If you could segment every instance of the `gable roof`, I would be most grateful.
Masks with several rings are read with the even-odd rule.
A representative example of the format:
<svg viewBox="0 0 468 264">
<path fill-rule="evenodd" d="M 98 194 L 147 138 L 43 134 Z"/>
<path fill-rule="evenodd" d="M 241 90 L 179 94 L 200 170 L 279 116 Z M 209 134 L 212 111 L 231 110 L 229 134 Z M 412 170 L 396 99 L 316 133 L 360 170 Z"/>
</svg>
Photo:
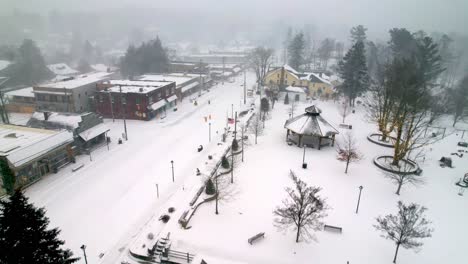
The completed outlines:
<svg viewBox="0 0 468 264">
<path fill-rule="evenodd" d="M 321 110 L 314 105 L 305 109 L 305 113 L 301 115 L 297 116 L 286 121 L 284 127 L 292 131 L 297 134 L 310 136 L 314 136 L 327 137 L 336 134 L 340 133 L 329 123 L 321 116 Z"/>
</svg>

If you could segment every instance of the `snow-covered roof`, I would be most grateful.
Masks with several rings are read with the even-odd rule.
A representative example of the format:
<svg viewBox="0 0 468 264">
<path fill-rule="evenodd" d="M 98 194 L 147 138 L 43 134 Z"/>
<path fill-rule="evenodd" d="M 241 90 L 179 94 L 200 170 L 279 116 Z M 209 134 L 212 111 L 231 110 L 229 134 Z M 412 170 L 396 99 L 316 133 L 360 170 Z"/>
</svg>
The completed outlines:
<svg viewBox="0 0 468 264">
<path fill-rule="evenodd" d="M 102 123 L 101 123 L 82 132 L 79 135 L 83 140 L 88 141 L 110 130 L 106 124 Z"/>
<path fill-rule="evenodd" d="M 8 97 L 18 96 L 25 97 L 34 97 L 33 88 L 34 87 L 28 87 L 24 88 L 7 92 L 4 94 Z"/>
<path fill-rule="evenodd" d="M 145 94 L 159 89 L 163 87 L 164 85 L 163 86 L 159 86 L 155 85 L 154 86 L 150 85 L 144 86 L 122 85 L 120 86 L 114 86 L 107 88 L 108 93 L 109 92 L 120 93 L 120 92 L 125 93 L 136 93 Z M 168 84 L 170 83 L 166 83 L 166 85 Z"/>
<path fill-rule="evenodd" d="M 330 81 L 330 77 L 324 74 L 322 74 L 307 72 L 309 73 L 305 73 L 306 75 L 300 78 L 303 80 L 309 80 L 313 82 L 317 82 L 317 81 L 331 85 Z"/>
<path fill-rule="evenodd" d="M 157 110 L 165 106 L 166 105 L 166 101 L 164 100 L 160 100 L 150 105 L 148 108 L 153 110 Z"/>
<path fill-rule="evenodd" d="M 283 66 L 285 70 L 296 75 L 300 74 L 299 72 L 294 69 L 294 68 L 287 64 L 286 64 Z"/>
<path fill-rule="evenodd" d="M 286 121 L 284 127 L 292 131 L 297 134 L 303 135 L 314 136 L 323 136 L 321 137 L 331 136 L 335 134 L 340 134 L 337 130 L 320 115 L 321 111 L 318 107 L 312 106 L 305 109 L 305 113 L 301 115 L 297 116 Z"/>
<path fill-rule="evenodd" d="M 293 86 L 289 86 L 285 88 L 286 91 L 296 93 L 305 93 L 304 88 Z"/>
<path fill-rule="evenodd" d="M 47 65 L 48 69 L 57 75 L 64 75 L 62 76 L 71 75 L 79 74 L 79 71 L 76 70 L 64 63 L 56 63 L 58 64 L 53 64 Z"/>
<path fill-rule="evenodd" d="M 53 112 L 49 112 L 48 115 L 48 122 L 61 124 L 62 125 L 75 129 L 79 127 L 79 124 L 82 120 L 82 115 L 86 115 L 84 114 L 62 113 Z M 44 120 L 45 120 L 44 113 L 42 112 L 34 112 L 31 118 L 31 119 Z"/>
<path fill-rule="evenodd" d="M 4 60 L 0 60 L 0 71 L 8 67 L 11 63 L 10 61 Z"/>
<path fill-rule="evenodd" d="M 0 156 L 5 156 L 13 166 L 20 167 L 28 162 L 40 157 L 52 150 L 65 144 L 73 142 L 73 134 L 65 130 L 61 131 L 57 131 L 10 125 L 0 125 Z"/>
<path fill-rule="evenodd" d="M 92 64 L 94 65 L 90 65 L 93 70 L 100 72 L 107 72 L 109 68 L 109 67 L 103 64 Z"/>
<path fill-rule="evenodd" d="M 72 79 L 66 81 L 62 81 L 53 83 L 49 83 L 37 86 L 40 88 L 45 88 L 68 89 L 73 89 L 77 88 L 102 81 L 108 78 L 113 73 L 101 72 L 93 72 L 95 73 L 90 73 L 82 75 L 77 76 Z"/>
<path fill-rule="evenodd" d="M 185 86 L 184 85 L 181 89 L 181 92 L 185 92 L 195 87 L 199 84 L 198 82 L 194 82 L 189 84 Z"/>
<path fill-rule="evenodd" d="M 183 85 L 183 84 L 192 80 L 195 78 L 199 78 L 199 76 L 195 75 L 191 75 L 177 74 L 163 75 L 150 74 L 146 75 L 142 75 L 139 80 L 148 81 L 164 81 L 175 82 L 178 87 Z"/>
</svg>

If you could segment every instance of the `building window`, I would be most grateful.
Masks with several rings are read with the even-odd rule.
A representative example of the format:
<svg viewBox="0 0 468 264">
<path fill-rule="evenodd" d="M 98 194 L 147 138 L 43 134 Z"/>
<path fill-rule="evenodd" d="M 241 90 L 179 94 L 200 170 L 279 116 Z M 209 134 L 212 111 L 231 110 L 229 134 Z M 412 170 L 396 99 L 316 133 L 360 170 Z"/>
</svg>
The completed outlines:
<svg viewBox="0 0 468 264">
<path fill-rule="evenodd" d="M 85 93 L 86 97 L 87 95 L 87 90 Z"/>
<path fill-rule="evenodd" d="M 141 105 L 141 98 L 137 96 L 135 99 L 135 103 L 139 105 L 140 103 Z"/>
<path fill-rule="evenodd" d="M 115 101 L 113 96 L 111 94 L 109 95 L 111 99 L 111 103 L 114 104 L 114 100 Z"/>
<path fill-rule="evenodd" d="M 122 104 L 126 104 L 126 97 L 122 96 L 121 98 Z"/>
<path fill-rule="evenodd" d="M 103 95 L 98 95 L 99 101 L 101 104 L 103 101 Z"/>
<path fill-rule="evenodd" d="M 285 82 L 286 86 L 288 83 L 288 81 L 286 79 Z"/>
<path fill-rule="evenodd" d="M 81 94 L 78 94 L 79 99 L 81 96 Z"/>
</svg>

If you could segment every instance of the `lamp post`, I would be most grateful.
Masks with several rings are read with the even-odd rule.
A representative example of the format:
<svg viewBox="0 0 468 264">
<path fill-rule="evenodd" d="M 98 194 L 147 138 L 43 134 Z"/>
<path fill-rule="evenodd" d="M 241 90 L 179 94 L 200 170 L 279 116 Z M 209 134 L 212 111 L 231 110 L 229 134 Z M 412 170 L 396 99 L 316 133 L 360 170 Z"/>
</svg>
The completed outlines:
<svg viewBox="0 0 468 264">
<path fill-rule="evenodd" d="M 175 182 L 174 173 L 174 164 L 173 166 L 174 162 L 175 161 L 171 160 L 172 172 L 172 178 L 173 182 Z"/>
<path fill-rule="evenodd" d="M 209 122 L 209 142 L 211 142 L 211 122 Z"/>
<path fill-rule="evenodd" d="M 356 213 L 357 215 L 358 213 L 360 202 L 361 194 L 363 187 L 364 186 L 359 186 L 359 195 L 357 204 Z"/>
<path fill-rule="evenodd" d="M 85 252 L 86 246 L 84 244 L 80 247 L 83 251 L 85 262 L 87 264 L 88 264 L 87 260 L 86 251 Z"/>
<path fill-rule="evenodd" d="M 302 168 L 305 169 L 307 168 L 307 163 L 305 163 L 305 154 L 307 145 L 305 144 L 303 144 L 304 149 L 303 152 L 303 159 Z"/>
</svg>

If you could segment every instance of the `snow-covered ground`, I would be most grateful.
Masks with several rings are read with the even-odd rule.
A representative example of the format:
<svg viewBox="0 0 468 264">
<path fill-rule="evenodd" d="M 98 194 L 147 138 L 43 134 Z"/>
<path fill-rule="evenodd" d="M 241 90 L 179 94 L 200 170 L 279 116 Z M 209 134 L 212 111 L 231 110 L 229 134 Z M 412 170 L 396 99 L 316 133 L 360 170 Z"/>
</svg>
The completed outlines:
<svg viewBox="0 0 468 264">
<path fill-rule="evenodd" d="M 188 98 L 179 104 L 177 112 L 169 111 L 166 118 L 146 122 L 131 120 L 127 121 L 128 141 L 121 145 L 116 143 L 124 131 L 122 120 L 105 120 L 111 129 L 109 134 L 112 139 L 109 152 L 105 146 L 93 152 L 90 157 L 80 155 L 76 165 L 70 165 L 55 174 L 49 175 L 26 190 L 26 195 L 38 206 L 45 207 L 52 226 L 59 226 L 62 232 L 60 237 L 66 241 L 66 245 L 77 255 L 82 255 L 81 245 L 86 244 L 89 263 L 98 263 L 100 253 L 104 253 L 103 263 L 114 263 L 123 250 L 144 225 L 148 221 L 162 210 L 162 205 L 179 191 L 183 191 L 186 180 L 195 177 L 196 168 L 206 159 L 210 146 L 216 146 L 214 139 L 209 146 L 209 126 L 205 119 L 211 117 L 211 130 L 213 138 L 222 131 L 226 123 L 226 114 L 232 115 L 230 110 L 239 111 L 243 79 L 241 75 L 234 83 L 220 84 L 201 96 L 196 107 Z M 172 181 L 170 160 L 174 160 L 175 174 L 175 184 Z M 254 84 L 254 74 L 248 74 L 248 84 Z M 196 148 L 200 145 L 205 146 L 206 151 L 198 153 Z M 83 163 L 83 168 L 75 172 L 71 169 Z M 156 183 L 159 187 L 160 199 L 156 198 Z"/>
<path fill-rule="evenodd" d="M 163 224 L 156 218 L 146 224 L 133 243 L 134 248 L 150 245 L 146 237 L 149 232 L 165 237 L 169 231 L 174 248 L 216 259 L 215 263 L 292 263 L 359 263 L 363 264 L 390 263 L 393 257 L 395 246 L 392 242 L 379 236 L 373 227 L 377 216 L 396 212 L 397 201 L 416 202 L 428 208 L 427 215 L 435 229 L 432 238 L 424 240 L 425 244 L 419 254 L 409 250 L 400 250 L 398 263 L 463 263 L 465 258 L 464 248 L 468 243 L 468 232 L 466 228 L 468 197 L 458 195 L 459 189 L 454 183 L 468 171 L 467 154 L 462 159 L 451 155 L 455 168 L 440 168 L 437 159 L 457 151 L 461 135 L 450 131 L 449 136 L 427 149 L 427 156 L 422 166 L 425 184 L 421 186 L 404 186 L 399 197 L 395 194 L 396 186 L 371 162 L 376 155 L 391 154 L 391 149 L 373 144 L 366 139 L 367 135 L 375 130 L 375 126 L 364 119 L 364 110 L 358 107 L 356 113 L 349 116 L 346 121 L 354 126 L 352 131 L 365 158 L 358 163 L 350 165 L 349 174 L 344 174 L 345 164 L 336 160 L 335 148 L 306 149 L 306 161 L 310 167 L 301 169 L 303 149 L 285 143 L 286 132 L 283 127 L 288 115 L 288 107 L 279 102 L 272 112 L 272 119 L 267 121 L 265 135 L 260 137 L 257 145 L 253 144 L 246 149 L 245 160 L 235 173 L 235 198 L 220 205 L 220 215 L 215 215 L 214 202 L 202 205 L 192 219 L 188 230 L 181 229 L 176 222 L 183 208 L 171 218 L 169 224 Z M 273 211 L 285 197 L 284 187 L 292 185 L 288 173 L 291 168 L 305 181 L 313 185 L 323 187 L 322 195 L 326 197 L 331 209 L 324 223 L 343 227 L 343 233 L 339 234 L 325 231 L 316 233 L 317 241 L 295 243 L 295 232 L 281 233 L 273 224 Z M 337 105 L 330 101 L 317 103 L 323 110 L 322 115 L 334 125 L 341 123 Z M 174 194 L 173 200 L 167 206 L 187 206 L 190 196 L 183 197 L 180 192 Z M 260 232 L 265 232 L 265 237 L 252 245 L 247 244 L 247 239 Z M 364 187 L 359 212 L 355 213 L 360 184 Z M 309 105 L 297 106 L 296 115 Z M 338 139 L 349 130 L 339 129 L 341 134 Z M 161 215 L 168 208 L 162 208 Z"/>
<path fill-rule="evenodd" d="M 277 102 L 266 125 L 266 133 L 258 138 L 258 144 L 251 143 L 246 149 L 245 160 L 235 172 L 234 198 L 220 204 L 220 215 L 214 215 L 214 203 L 202 204 L 190 222 L 191 229 L 181 229 L 177 223 L 178 218 L 189 205 L 194 189 L 203 178 L 195 175 L 196 168 L 210 167 L 207 156 L 218 152 L 221 132 L 226 124 L 226 115 L 231 115 L 231 106 L 237 112 L 240 108 L 242 75 L 234 82 L 218 86 L 198 99 L 198 106 L 194 106 L 187 98 L 179 105 L 177 112 L 168 112 L 166 118 L 147 122 L 127 121 L 129 141 L 121 145 L 115 144 L 123 132 L 123 121 L 105 120 L 111 129 L 112 142 L 109 152 L 105 146 L 93 152 L 92 157 L 81 156 L 76 163 L 86 165 L 73 174 L 71 165 L 54 175 L 50 175 L 28 189 L 26 193 L 36 205 L 46 207 L 52 225 L 62 228 L 61 236 L 76 255 L 81 255 L 80 245 L 86 244 L 89 263 L 119 263 L 123 261 L 134 262 L 127 257 L 129 248 L 148 246 L 147 233 L 153 233 L 156 237 L 165 236 L 170 231 L 173 248 L 202 256 L 214 263 L 356 263 L 364 264 L 391 263 L 395 244 L 380 237 L 373 227 L 377 216 L 395 212 L 397 201 L 416 202 L 428 207 L 427 216 L 436 228 L 432 238 L 424 240 L 425 244 L 419 253 L 402 249 L 399 254 L 398 263 L 462 263 L 465 258 L 464 249 L 468 242 L 467 221 L 468 193 L 460 197 L 455 182 L 468 171 L 468 154 L 461 158 L 451 155 L 455 168 L 440 168 L 437 160 L 456 151 L 461 134 L 448 129 L 447 137 L 429 148 L 424 162 L 421 166 L 426 183 L 420 187 L 404 186 L 399 197 L 395 194 L 396 188 L 371 161 L 377 155 L 391 153 L 391 149 L 376 145 L 367 140 L 367 135 L 376 130 L 375 126 L 364 119 L 364 110 L 358 107 L 356 113 L 347 117 L 346 122 L 353 125 L 352 131 L 365 158 L 358 163 L 351 164 L 348 174 L 344 174 L 345 164 L 336 160 L 336 151 L 333 147 L 306 150 L 307 169 L 301 169 L 303 149 L 285 144 L 286 132 L 283 127 L 289 111 L 282 102 Z M 288 173 L 292 168 L 303 181 L 323 188 L 322 192 L 331 208 L 325 222 L 343 228 L 343 233 L 317 232 L 317 241 L 294 243 L 294 233 L 282 233 L 273 226 L 273 211 L 285 197 L 284 188 L 292 185 Z M 338 105 L 330 101 L 316 103 L 323 111 L 322 115 L 339 129 L 341 136 L 349 130 L 338 128 L 341 118 L 338 113 Z M 167 225 L 157 220 L 160 215 L 166 213 L 169 206 L 176 209 Z M 247 239 L 260 232 L 265 232 L 265 237 L 252 245 L 247 244 Z M 360 184 L 363 188 L 359 215 L 355 213 Z M 208 142 L 208 124 L 204 119 L 211 115 L 212 142 Z M 247 88 L 254 84 L 254 74 L 248 74 Z M 174 160 L 175 184 L 172 181 L 170 160 Z M 298 105 L 295 115 L 301 114 L 307 104 Z M 196 148 L 201 144 L 205 149 L 198 154 Z M 159 187 L 160 198 L 156 193 L 156 183 Z"/>
</svg>

